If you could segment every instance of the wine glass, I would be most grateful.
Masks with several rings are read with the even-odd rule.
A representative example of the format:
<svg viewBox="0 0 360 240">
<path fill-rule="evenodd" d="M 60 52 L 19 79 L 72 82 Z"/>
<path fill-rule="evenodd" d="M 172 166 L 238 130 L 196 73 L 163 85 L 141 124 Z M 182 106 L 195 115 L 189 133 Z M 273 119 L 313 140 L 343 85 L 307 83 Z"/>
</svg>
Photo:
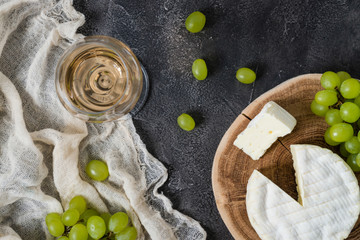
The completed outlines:
<svg viewBox="0 0 360 240">
<path fill-rule="evenodd" d="M 146 99 L 149 87 L 149 81 L 145 70 L 129 47 L 125 44 L 117 39 L 106 36 L 90 36 L 79 40 L 66 50 L 59 60 L 56 71 L 55 81 L 57 94 L 64 107 L 73 115 L 85 121 L 94 122 L 102 122 L 115 120 L 123 116 L 128 113 L 135 114 L 139 111 Z"/>
</svg>

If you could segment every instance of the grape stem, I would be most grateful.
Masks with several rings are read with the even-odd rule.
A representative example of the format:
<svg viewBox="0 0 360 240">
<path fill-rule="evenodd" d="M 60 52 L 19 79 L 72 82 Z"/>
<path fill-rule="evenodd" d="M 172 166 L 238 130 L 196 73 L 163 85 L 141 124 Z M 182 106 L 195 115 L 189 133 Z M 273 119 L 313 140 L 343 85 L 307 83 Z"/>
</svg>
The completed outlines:
<svg viewBox="0 0 360 240">
<path fill-rule="evenodd" d="M 99 240 L 110 240 L 112 236 L 113 234 L 114 236 L 113 232 L 109 232 L 106 236 L 106 234 Z"/>
<path fill-rule="evenodd" d="M 69 233 L 72 227 L 73 226 L 65 226 L 65 230 L 62 236 L 68 236 Z"/>
<path fill-rule="evenodd" d="M 335 89 L 337 93 L 338 101 L 336 104 L 331 107 L 331 108 L 335 109 L 339 109 L 341 105 L 345 102 L 345 98 L 341 95 L 337 87 Z"/>
</svg>

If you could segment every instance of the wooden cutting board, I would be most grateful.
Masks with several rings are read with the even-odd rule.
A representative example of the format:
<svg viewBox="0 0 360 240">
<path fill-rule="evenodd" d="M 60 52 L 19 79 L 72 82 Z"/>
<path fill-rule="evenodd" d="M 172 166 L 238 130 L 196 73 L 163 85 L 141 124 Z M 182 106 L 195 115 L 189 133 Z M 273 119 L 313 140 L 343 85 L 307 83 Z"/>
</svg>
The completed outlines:
<svg viewBox="0 0 360 240">
<path fill-rule="evenodd" d="M 212 173 L 212 181 L 213 189 L 217 206 L 223 220 L 231 233 L 235 239 L 249 239 L 253 240 L 260 239 L 251 225 L 248 219 L 245 202 L 247 182 L 254 169 L 258 170 L 291 196 L 296 200 L 298 197 L 295 180 L 292 157 L 289 150 L 291 144 L 312 144 L 328 148 L 338 153 L 338 147 L 331 148 L 324 142 L 323 137 L 325 131 L 328 126 L 323 118 L 315 116 L 310 109 L 311 102 L 314 98 L 315 93 L 321 89 L 320 80 L 321 74 L 306 74 L 291 79 L 281 84 L 257 98 L 240 114 L 227 131 L 223 137 L 219 145 L 214 159 Z M 280 139 L 271 146 L 260 160 L 254 161 L 241 150 L 235 147 L 233 143 L 239 133 L 243 131 L 247 126 L 250 120 L 256 116 L 267 102 L 272 101 L 276 102 L 296 118 L 297 124 L 292 133 Z M 360 239 L 360 221 L 358 220 L 348 239 Z M 360 174 L 357 174 L 358 181 L 360 178 Z"/>
</svg>

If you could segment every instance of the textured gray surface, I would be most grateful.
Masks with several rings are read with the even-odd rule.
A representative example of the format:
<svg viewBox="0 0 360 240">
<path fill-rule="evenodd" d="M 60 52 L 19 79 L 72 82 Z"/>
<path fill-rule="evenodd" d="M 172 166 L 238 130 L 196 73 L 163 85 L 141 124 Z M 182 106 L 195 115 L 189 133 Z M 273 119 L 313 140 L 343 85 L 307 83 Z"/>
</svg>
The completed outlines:
<svg viewBox="0 0 360 240">
<path fill-rule="evenodd" d="M 290 78 L 305 73 L 346 70 L 354 77 L 360 77 L 360 1 L 304 1 L 300 0 L 276 1 L 236 1 L 230 0 L 202 1 L 90 0 L 74 0 L 74 7 L 85 14 L 87 22 L 79 31 L 86 35 L 100 34 L 112 36 L 125 42 L 132 48 L 147 70 L 151 81 L 150 95 L 143 109 L 133 119 L 139 134 L 151 153 L 166 165 L 169 171 L 169 178 L 162 190 L 173 202 L 174 208 L 198 220 L 207 231 L 210 239 L 232 239 L 217 211 L 211 187 L 211 171 L 213 159 L 217 146 L 225 132 L 240 112 L 254 99 L 269 89 Z M 188 33 L 184 26 L 184 21 L 189 14 L 197 10 L 203 11 L 208 19 L 203 31 L 196 34 Z M 203 81 L 196 81 L 191 75 L 191 64 L 197 58 L 205 58 L 209 69 L 209 77 Z M 235 73 L 238 68 L 245 66 L 250 67 L 257 71 L 258 80 L 252 85 L 244 85 L 235 80 Z M 184 132 L 177 126 L 176 119 L 183 112 L 190 113 L 196 119 L 197 127 L 191 132 Z"/>
</svg>

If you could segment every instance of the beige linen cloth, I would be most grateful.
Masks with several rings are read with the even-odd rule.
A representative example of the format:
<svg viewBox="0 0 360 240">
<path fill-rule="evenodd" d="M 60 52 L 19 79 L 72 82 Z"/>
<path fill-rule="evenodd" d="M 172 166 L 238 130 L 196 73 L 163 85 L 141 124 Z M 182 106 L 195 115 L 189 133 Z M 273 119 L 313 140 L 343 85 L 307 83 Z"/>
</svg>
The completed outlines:
<svg viewBox="0 0 360 240">
<path fill-rule="evenodd" d="M 206 239 L 206 233 L 196 221 L 172 209 L 171 202 L 163 195 L 158 192 L 158 188 L 166 181 L 167 173 L 163 165 L 147 152 L 146 148 L 137 134 L 130 116 L 126 116 L 118 121 L 101 124 L 88 124 L 71 116 L 63 107 L 57 97 L 54 84 L 54 72 L 58 58 L 71 43 L 82 36 L 76 33 L 78 27 L 84 23 L 84 16 L 74 9 L 71 0 L 0 0 L 0 163 L 0 239 L 53 239 L 46 230 L 44 219 L 48 212 L 63 212 L 71 198 L 76 195 L 83 195 L 91 206 L 102 212 L 127 211 L 138 231 L 139 239 L 184 239 L 195 240 Z M 103 159 L 109 165 L 110 177 L 105 182 L 95 182 L 87 177 L 83 168 L 90 159 Z"/>
</svg>

